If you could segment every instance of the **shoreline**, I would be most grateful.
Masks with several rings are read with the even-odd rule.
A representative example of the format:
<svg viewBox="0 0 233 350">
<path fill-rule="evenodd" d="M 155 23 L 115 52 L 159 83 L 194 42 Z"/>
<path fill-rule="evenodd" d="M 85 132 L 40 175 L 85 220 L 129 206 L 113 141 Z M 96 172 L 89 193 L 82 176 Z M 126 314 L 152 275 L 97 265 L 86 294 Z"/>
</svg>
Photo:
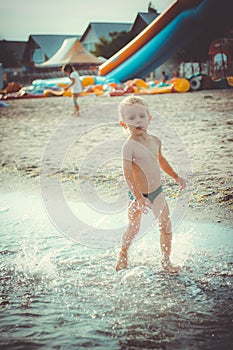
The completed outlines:
<svg viewBox="0 0 233 350">
<path fill-rule="evenodd" d="M 233 228 L 233 211 L 224 203 L 220 205 L 217 203 L 210 205 L 207 203 L 203 203 L 203 199 L 202 199 L 195 203 L 191 198 L 188 205 L 185 209 L 185 213 L 182 213 L 182 218 L 180 222 L 189 221 L 194 223 L 198 221 L 205 223 L 222 224 Z M 26 179 L 19 175 L 5 174 L 0 178 L 1 188 L 1 193 L 5 195 L 10 194 L 21 194 L 24 198 L 24 195 L 30 197 L 32 196 L 40 200 L 43 206 L 43 200 L 41 194 L 40 184 L 38 179 Z M 83 204 L 83 200 L 78 192 L 78 184 L 73 183 L 63 184 L 62 187 L 65 198 L 68 202 L 72 202 L 75 207 L 75 202 L 78 208 L 79 203 Z M 172 216 L 174 209 L 176 205 L 176 198 L 166 192 L 165 194 L 170 210 Z M 108 195 L 107 198 L 111 200 L 115 196 Z M 1 209 L 4 209 L 4 205 Z"/>
</svg>

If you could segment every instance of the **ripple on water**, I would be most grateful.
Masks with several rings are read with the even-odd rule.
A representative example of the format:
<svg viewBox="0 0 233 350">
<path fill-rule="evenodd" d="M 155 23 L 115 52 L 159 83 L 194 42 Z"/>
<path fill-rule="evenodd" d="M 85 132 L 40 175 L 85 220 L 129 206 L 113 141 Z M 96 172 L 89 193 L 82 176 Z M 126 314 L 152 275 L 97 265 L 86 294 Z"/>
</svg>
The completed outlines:
<svg viewBox="0 0 233 350">
<path fill-rule="evenodd" d="M 150 232 L 134 244 L 130 252 L 130 262 L 129 269 L 115 273 L 114 266 L 117 253 L 116 249 L 96 250 L 75 244 L 59 234 L 50 224 L 39 210 L 35 200 L 33 210 L 37 211 L 37 215 L 31 217 L 24 206 L 14 212 L 14 208 L 1 213 L 3 228 L 1 239 L 1 265 L 0 276 L 2 285 L 0 326 L 2 330 L 1 343 L 9 349 L 60 348 L 81 349 L 98 347 L 104 349 L 149 349 L 153 348 L 170 349 L 218 349 L 219 343 L 227 350 L 231 344 L 232 294 L 232 246 L 231 229 L 220 224 L 185 222 L 177 230 L 174 235 L 173 260 L 182 266 L 180 274 L 170 275 L 161 270 L 159 259 L 159 250 L 158 233 Z"/>
</svg>

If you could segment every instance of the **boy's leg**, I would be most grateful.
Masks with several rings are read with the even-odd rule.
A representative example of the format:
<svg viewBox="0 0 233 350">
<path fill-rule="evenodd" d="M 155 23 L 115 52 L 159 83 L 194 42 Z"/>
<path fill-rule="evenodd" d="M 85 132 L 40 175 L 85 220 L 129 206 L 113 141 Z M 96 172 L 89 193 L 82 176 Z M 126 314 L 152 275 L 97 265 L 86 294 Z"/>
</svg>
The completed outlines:
<svg viewBox="0 0 233 350">
<path fill-rule="evenodd" d="M 73 94 L 73 98 L 74 110 L 76 114 L 79 114 L 79 110 L 78 99 L 78 94 Z"/>
<path fill-rule="evenodd" d="M 127 268 L 128 260 L 128 250 L 134 238 L 139 231 L 141 218 L 141 213 L 142 215 L 141 209 L 138 205 L 137 201 L 133 200 L 135 201 L 130 202 L 128 209 L 128 225 L 127 229 L 123 235 L 122 238 L 122 246 L 117 260 L 116 269 L 118 271 Z"/>
<path fill-rule="evenodd" d="M 163 193 L 161 193 L 155 200 L 153 203 L 153 211 L 154 215 L 158 220 L 159 224 L 160 236 L 160 245 L 162 256 L 161 263 L 164 269 L 170 272 L 178 272 L 179 268 L 172 265 L 170 261 L 171 248 L 172 236 L 171 222 L 170 217 L 168 205 L 166 201 L 165 197 Z"/>
</svg>

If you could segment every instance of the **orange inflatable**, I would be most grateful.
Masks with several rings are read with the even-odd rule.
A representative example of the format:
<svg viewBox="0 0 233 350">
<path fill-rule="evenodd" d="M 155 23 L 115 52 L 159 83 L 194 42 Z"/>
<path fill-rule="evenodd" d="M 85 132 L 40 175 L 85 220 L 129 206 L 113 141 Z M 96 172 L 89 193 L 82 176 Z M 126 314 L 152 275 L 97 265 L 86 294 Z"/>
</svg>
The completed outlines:
<svg viewBox="0 0 233 350">
<path fill-rule="evenodd" d="M 95 83 L 95 77 L 93 76 L 83 76 L 82 81 L 82 85 L 85 87 L 90 85 L 94 85 Z"/>
<path fill-rule="evenodd" d="M 229 86 L 233 87 L 233 76 L 229 76 L 227 77 L 227 81 L 229 85 Z"/>
<path fill-rule="evenodd" d="M 142 79 L 134 79 L 133 82 L 133 86 L 134 86 L 140 89 L 147 88 L 148 88 L 148 84 Z"/>
<path fill-rule="evenodd" d="M 190 83 L 187 79 L 183 78 L 175 78 L 174 77 L 173 82 L 172 92 L 188 92 L 190 89 Z"/>
<path fill-rule="evenodd" d="M 153 94 L 158 94 L 171 93 L 172 91 L 172 87 L 174 86 L 170 85 L 166 85 L 168 86 L 159 87 L 155 87 L 139 90 L 138 94 L 144 94 L 148 95 Z"/>
</svg>

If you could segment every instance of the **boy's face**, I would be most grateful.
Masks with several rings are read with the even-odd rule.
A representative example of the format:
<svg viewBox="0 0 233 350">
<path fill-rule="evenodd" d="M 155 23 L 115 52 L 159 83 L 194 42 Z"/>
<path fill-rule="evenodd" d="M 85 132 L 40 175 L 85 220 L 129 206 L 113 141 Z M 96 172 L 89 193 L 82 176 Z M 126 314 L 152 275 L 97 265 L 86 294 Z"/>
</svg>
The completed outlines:
<svg viewBox="0 0 233 350">
<path fill-rule="evenodd" d="M 128 128 L 131 134 L 134 135 L 139 136 L 143 135 L 146 131 L 150 122 L 151 118 L 146 107 L 142 105 L 136 104 L 125 104 L 122 109 L 121 114 L 122 114 L 122 118 L 121 125 L 126 128 Z"/>
</svg>

